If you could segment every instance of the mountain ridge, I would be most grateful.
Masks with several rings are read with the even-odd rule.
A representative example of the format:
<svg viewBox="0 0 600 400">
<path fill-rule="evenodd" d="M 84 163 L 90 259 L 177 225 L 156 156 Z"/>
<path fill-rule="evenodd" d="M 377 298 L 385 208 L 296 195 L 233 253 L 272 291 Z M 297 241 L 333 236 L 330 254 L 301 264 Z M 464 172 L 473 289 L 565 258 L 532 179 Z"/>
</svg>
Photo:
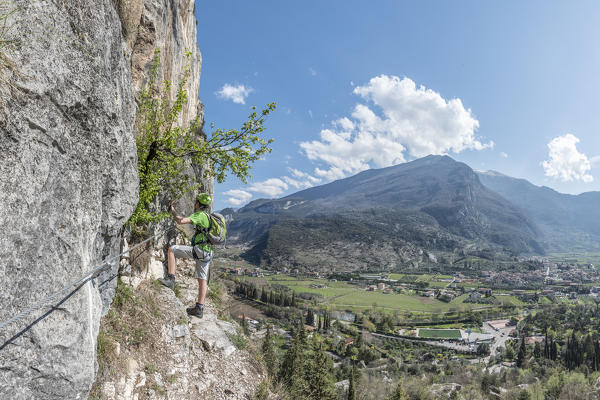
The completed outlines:
<svg viewBox="0 0 600 400">
<path fill-rule="evenodd" d="M 596 191 L 586 192 L 576 195 L 561 193 L 551 188 L 544 186 L 538 186 L 522 178 L 515 178 L 493 172 L 494 173 L 478 172 L 481 182 L 523 210 L 536 224 L 540 229 L 545 246 L 554 251 L 569 251 L 574 250 L 591 251 L 600 249 L 598 243 L 600 239 L 600 211 L 598 206 L 600 202 L 600 192 Z"/>
<path fill-rule="evenodd" d="M 340 224 L 353 231 L 356 225 L 363 226 L 364 234 L 356 243 L 366 243 L 370 235 L 396 249 L 408 249 L 414 254 L 435 250 L 454 251 L 455 247 L 491 248 L 510 253 L 543 253 L 545 249 L 534 239 L 540 234 L 537 225 L 516 206 L 481 183 L 478 176 L 470 167 L 447 156 L 428 156 L 411 162 L 385 168 L 364 171 L 354 176 L 297 192 L 279 199 L 262 199 L 254 200 L 235 212 L 231 209 L 223 210 L 230 222 L 231 239 L 235 243 L 246 243 L 252 246 L 248 253 L 253 262 L 267 263 L 268 259 L 285 259 L 295 265 L 302 265 L 298 258 L 299 248 L 311 248 L 313 252 L 330 252 L 326 248 L 338 242 L 345 232 L 333 231 L 326 224 Z M 303 239 L 293 240 L 282 230 L 283 225 L 301 237 L 319 236 L 320 249 Z M 302 224 L 310 221 L 312 232 L 306 236 L 302 231 Z M 378 258 L 375 249 L 378 244 L 372 244 L 367 252 L 371 257 Z M 392 260 L 407 260 L 397 254 L 401 250 L 389 253 Z M 320 214 L 323 223 L 315 227 L 316 214 Z M 290 249 L 277 243 L 277 238 L 283 240 Z M 343 248 L 342 242 L 333 247 Z M 403 228 L 392 226 L 391 221 Z M 380 235 L 383 230 L 388 236 Z M 336 254 L 329 254 L 333 260 Z"/>
</svg>

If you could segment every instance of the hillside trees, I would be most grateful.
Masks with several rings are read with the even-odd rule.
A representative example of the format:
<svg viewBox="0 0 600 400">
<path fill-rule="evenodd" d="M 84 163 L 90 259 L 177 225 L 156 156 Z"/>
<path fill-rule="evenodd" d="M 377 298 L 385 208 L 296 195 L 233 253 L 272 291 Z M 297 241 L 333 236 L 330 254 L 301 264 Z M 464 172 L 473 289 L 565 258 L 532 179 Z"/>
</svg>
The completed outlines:
<svg viewBox="0 0 600 400">
<path fill-rule="evenodd" d="M 349 379 L 349 385 L 348 389 L 347 398 L 349 400 L 356 400 L 357 396 L 357 390 L 356 392 L 357 385 L 357 381 L 359 377 L 359 373 L 357 367 L 356 369 L 356 365 L 353 364 Z"/>
<path fill-rule="evenodd" d="M 272 139 L 264 139 L 261 135 L 265 128 L 264 123 L 265 119 L 276 107 L 275 103 L 270 103 L 259 114 L 253 106 L 252 112 L 239 130 L 233 129 L 226 130 L 218 128 L 207 134 L 202 130 L 200 114 L 192 118 L 188 126 L 181 126 L 179 122 L 183 105 L 188 101 L 188 94 L 185 88 L 191 74 L 189 60 L 191 53 L 187 52 L 188 63 L 178 81 L 174 100 L 169 99 L 173 82 L 168 81 L 158 82 L 160 52 L 157 48 L 150 70 L 149 82 L 141 91 L 138 103 L 139 107 L 136 123 L 136 135 L 139 179 L 139 200 L 135 210 L 127 224 L 133 228 L 141 229 L 147 224 L 157 222 L 169 216 L 167 212 L 155 211 L 152 207 L 158 195 L 163 193 L 173 199 L 178 199 L 190 191 L 199 189 L 201 184 L 195 174 L 188 172 L 189 163 L 204 171 L 204 177 L 212 176 L 220 183 L 224 181 L 228 174 L 232 174 L 244 182 L 249 178 L 251 165 L 265 154 L 271 152 Z"/>
<path fill-rule="evenodd" d="M 256 301 L 260 299 L 260 301 L 266 304 L 270 304 L 283 307 L 297 307 L 297 303 L 295 293 L 289 294 L 284 292 L 272 291 L 266 291 L 264 287 L 261 289 L 260 294 L 256 286 L 252 283 L 241 281 L 236 284 L 235 293 L 240 296 L 248 299 Z"/>
<path fill-rule="evenodd" d="M 271 334 L 271 326 L 267 326 L 266 336 L 263 342 L 262 349 L 263 357 L 267 371 L 268 375 L 273 379 L 277 374 L 278 365 L 277 362 L 277 357 L 275 351 L 275 346 Z"/>
<path fill-rule="evenodd" d="M 518 354 L 517 355 L 516 366 L 520 368 L 524 368 L 525 366 L 527 354 L 526 346 L 525 342 L 525 338 L 524 334 L 521 338 Z"/>
<path fill-rule="evenodd" d="M 399 383 L 396 387 L 389 400 L 408 400 L 407 394 L 406 393 L 402 385 L 402 383 Z"/>
<path fill-rule="evenodd" d="M 294 336 L 292 345 L 285 354 L 278 376 L 280 383 L 281 381 L 292 399 L 316 399 L 332 400 L 336 398 L 334 389 L 333 368 L 332 362 L 326 354 L 324 345 L 318 335 L 314 335 L 311 341 L 307 340 L 307 335 L 301 320 Z"/>
</svg>

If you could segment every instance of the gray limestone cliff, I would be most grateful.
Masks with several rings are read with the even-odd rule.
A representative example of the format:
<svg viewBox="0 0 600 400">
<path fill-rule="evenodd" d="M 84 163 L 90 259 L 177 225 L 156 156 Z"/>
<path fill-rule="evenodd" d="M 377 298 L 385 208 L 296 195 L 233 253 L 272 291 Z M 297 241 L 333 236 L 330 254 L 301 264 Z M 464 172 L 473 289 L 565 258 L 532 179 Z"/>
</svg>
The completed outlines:
<svg viewBox="0 0 600 400">
<path fill-rule="evenodd" d="M 144 82 L 154 48 L 160 46 L 164 55 L 163 76 L 174 81 L 184 64 L 183 49 L 192 51 L 192 78 L 189 85 L 190 100 L 182 121 L 203 110 L 197 98 L 201 58 L 197 47 L 193 1 L 63 0 L 16 0 L 3 4 L 0 12 L 9 13 L 7 24 L 12 44 L 0 47 L 0 202 L 0 324 L 83 275 L 107 257 L 120 253 L 123 226 L 135 207 L 138 184 L 134 130 L 136 110 L 135 95 Z M 100 277 L 86 283 L 53 308 L 45 307 L 0 330 L 0 399 L 86 399 L 96 374 L 96 342 L 100 317 L 108 308 L 113 297 L 119 261 L 115 261 Z"/>
</svg>

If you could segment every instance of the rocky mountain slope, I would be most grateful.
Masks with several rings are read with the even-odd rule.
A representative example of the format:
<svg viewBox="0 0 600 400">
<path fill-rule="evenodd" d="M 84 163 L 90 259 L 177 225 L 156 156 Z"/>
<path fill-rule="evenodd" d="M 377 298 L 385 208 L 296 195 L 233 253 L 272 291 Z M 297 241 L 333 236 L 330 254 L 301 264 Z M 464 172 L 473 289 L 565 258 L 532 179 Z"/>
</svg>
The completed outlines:
<svg viewBox="0 0 600 400">
<path fill-rule="evenodd" d="M 429 156 L 409 163 L 381 169 L 368 170 L 351 177 L 295 193 L 282 199 L 254 201 L 237 211 L 223 210 L 230 220 L 230 239 L 238 243 L 250 243 L 251 248 L 245 255 L 255 262 L 271 263 L 311 268 L 321 265 L 336 265 L 351 269 L 361 269 L 380 266 L 392 267 L 422 260 L 424 253 L 435 250 L 451 251 L 468 248 L 494 248 L 511 252 L 542 253 L 543 249 L 535 239 L 538 233 L 536 225 L 516 206 L 481 184 L 475 172 L 469 167 L 446 156 Z"/>
<path fill-rule="evenodd" d="M 550 188 L 536 186 L 524 179 L 516 179 L 494 171 L 477 172 L 482 183 L 522 209 L 540 229 L 541 235 L 540 240 L 550 251 L 598 251 L 600 247 L 600 192 L 589 192 L 577 195 L 562 194 Z"/>
<path fill-rule="evenodd" d="M 197 96 L 199 86 L 201 57 L 196 44 L 196 24 L 193 0 L 97 0 L 34 2 L 18 0 L 3 3 L 0 12 L 7 13 L 11 46 L 2 48 L 0 68 L 0 155 L 0 224 L 6 228 L 0 235 L 0 252 L 3 260 L 0 278 L 0 322 L 5 321 L 90 270 L 105 258 L 119 253 L 123 226 L 137 203 L 137 172 L 134 127 L 136 112 L 135 95 L 147 80 L 148 68 L 156 47 L 161 47 L 162 61 L 160 77 L 176 82 L 188 60 L 184 55 L 188 49 L 192 76 L 188 84 L 189 100 L 182 117 L 182 123 L 203 110 Z M 86 398 L 96 374 L 96 343 L 101 315 L 107 311 L 114 295 L 119 264 L 116 260 L 102 276 L 87 283 L 53 310 L 42 309 L 0 331 L 0 399 L 65 399 Z"/>
<path fill-rule="evenodd" d="M 254 395 L 265 375 L 260 363 L 245 349 L 237 347 L 234 343 L 236 336 L 241 338 L 240 329 L 237 323 L 219 319 L 220 310 L 212 304 L 211 297 L 218 299 L 214 293 L 208 296 L 203 319 L 188 317 L 184 308 L 195 302 L 197 294 L 197 282 L 192 277 L 193 263 L 180 260 L 177 276 L 177 294 L 154 281 L 145 280 L 132 288 L 123 283 L 119 288 L 116 302 L 102 322 L 101 337 L 103 352 L 100 356 L 101 364 L 97 380 L 91 393 L 93 397 L 108 400 L 156 399 L 160 398 L 181 400 L 190 399 L 248 399 Z"/>
</svg>

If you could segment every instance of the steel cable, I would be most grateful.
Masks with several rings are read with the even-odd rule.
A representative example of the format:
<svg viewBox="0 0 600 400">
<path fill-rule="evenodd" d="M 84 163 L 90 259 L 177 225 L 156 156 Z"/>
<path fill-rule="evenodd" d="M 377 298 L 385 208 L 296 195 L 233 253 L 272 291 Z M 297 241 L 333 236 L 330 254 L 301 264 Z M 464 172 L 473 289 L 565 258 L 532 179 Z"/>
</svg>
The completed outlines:
<svg viewBox="0 0 600 400">
<path fill-rule="evenodd" d="M 110 266 L 112 262 L 119 260 L 122 256 L 151 241 L 157 238 L 165 235 L 177 227 L 171 227 L 163 232 L 153 236 L 139 243 L 116 256 L 109 258 L 93 268 L 93 269 L 77 280 L 65 286 L 44 299 L 0 324 L 0 330 L 4 329 L 7 326 L 23 318 L 32 312 L 38 309 L 57 298 L 61 294 L 67 291 L 73 287 L 97 276 L 105 269 Z"/>
</svg>

